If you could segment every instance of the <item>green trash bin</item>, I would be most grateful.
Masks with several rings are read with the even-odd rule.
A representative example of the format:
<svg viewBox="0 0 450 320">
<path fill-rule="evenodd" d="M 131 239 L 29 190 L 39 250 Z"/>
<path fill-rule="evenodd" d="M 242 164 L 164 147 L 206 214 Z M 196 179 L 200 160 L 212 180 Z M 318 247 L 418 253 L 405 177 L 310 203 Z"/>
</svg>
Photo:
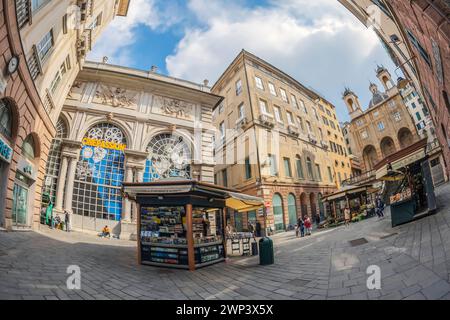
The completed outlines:
<svg viewBox="0 0 450 320">
<path fill-rule="evenodd" d="M 260 265 L 269 265 L 274 263 L 274 259 L 273 242 L 269 237 L 265 237 L 259 240 L 259 242 Z"/>
</svg>

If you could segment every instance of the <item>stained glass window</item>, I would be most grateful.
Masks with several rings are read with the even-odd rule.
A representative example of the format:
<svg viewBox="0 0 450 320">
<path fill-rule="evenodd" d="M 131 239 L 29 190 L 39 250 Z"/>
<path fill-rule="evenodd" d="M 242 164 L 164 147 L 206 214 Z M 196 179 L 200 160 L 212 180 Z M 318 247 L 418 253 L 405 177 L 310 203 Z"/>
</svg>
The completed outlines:
<svg viewBox="0 0 450 320">
<path fill-rule="evenodd" d="M 160 179 L 165 179 L 173 177 L 178 177 L 188 179 L 191 177 L 190 173 L 191 151 L 189 146 L 182 137 L 166 133 L 167 134 L 160 134 L 152 138 L 148 146 L 147 151 L 149 154 L 146 164 L 146 168 L 144 174 L 144 182 L 149 182 Z"/>
<path fill-rule="evenodd" d="M 121 217 L 122 203 L 121 188 L 124 178 L 124 168 L 125 156 L 123 150 L 109 149 L 85 145 L 82 148 L 76 170 L 72 205 L 74 214 L 82 215 L 88 217 L 119 221 Z M 102 141 L 111 142 L 118 144 L 126 144 L 126 139 L 121 129 L 112 124 L 102 123 L 95 126 L 88 131 L 85 137 Z"/>
</svg>

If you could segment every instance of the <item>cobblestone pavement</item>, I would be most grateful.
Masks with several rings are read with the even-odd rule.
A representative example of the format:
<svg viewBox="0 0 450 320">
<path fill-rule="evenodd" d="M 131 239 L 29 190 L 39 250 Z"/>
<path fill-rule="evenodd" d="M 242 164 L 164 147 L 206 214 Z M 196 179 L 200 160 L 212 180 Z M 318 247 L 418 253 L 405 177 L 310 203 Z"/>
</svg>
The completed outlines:
<svg viewBox="0 0 450 320">
<path fill-rule="evenodd" d="M 102 239 L 89 235 L 49 230 L 30 232 L 0 233 L 0 299 L 230 299 L 450 299 L 450 183 L 437 189 L 439 209 L 437 214 L 391 229 L 389 216 L 384 219 L 373 218 L 350 226 L 317 232 L 311 237 L 298 239 L 290 232 L 275 236 L 275 265 L 259 266 L 257 257 L 233 258 L 226 262 L 192 272 L 136 265 L 135 243 L 127 241 Z M 82 273 L 81 290 L 68 290 L 66 286 L 67 275 L 66 270 L 69 265 L 79 265 Z M 381 290 L 367 290 L 366 268 L 374 263 L 381 268 Z M 364 237 L 368 243 L 352 247 L 348 241 Z"/>
</svg>

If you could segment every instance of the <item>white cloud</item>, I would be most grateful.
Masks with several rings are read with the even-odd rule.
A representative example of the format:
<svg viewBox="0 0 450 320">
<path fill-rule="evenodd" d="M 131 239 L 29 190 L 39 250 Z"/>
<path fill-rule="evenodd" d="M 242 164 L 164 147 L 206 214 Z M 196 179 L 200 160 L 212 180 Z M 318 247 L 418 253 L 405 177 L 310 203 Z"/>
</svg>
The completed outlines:
<svg viewBox="0 0 450 320">
<path fill-rule="evenodd" d="M 89 60 L 100 61 L 103 56 L 108 56 L 110 63 L 122 65 L 128 65 L 131 59 L 132 53 L 132 46 L 136 40 L 136 32 L 139 26 L 147 27 L 153 30 L 164 30 L 173 24 L 178 22 L 179 16 L 174 14 L 175 8 L 170 5 L 162 10 L 158 8 L 156 0 L 131 0 L 127 17 L 116 17 L 106 29 L 97 41 L 93 50 L 89 55 Z"/>
<path fill-rule="evenodd" d="M 291 0 L 275 1 L 269 6 L 250 9 L 240 6 L 237 1 L 226 1 L 190 0 L 189 7 L 203 23 L 201 27 L 187 29 L 184 37 L 179 43 L 174 53 L 166 58 L 167 69 L 170 75 L 199 82 L 206 78 L 214 82 L 239 52 L 243 48 L 270 62 L 306 85 L 310 85 L 317 89 L 339 107 L 341 116 L 346 114 L 344 105 L 340 98 L 340 93 L 344 85 L 349 85 L 362 99 L 363 106 L 368 102 L 368 80 L 374 77 L 375 63 L 385 64 L 388 68 L 392 65 L 383 50 L 375 34 L 366 28 L 335 0 Z"/>
</svg>

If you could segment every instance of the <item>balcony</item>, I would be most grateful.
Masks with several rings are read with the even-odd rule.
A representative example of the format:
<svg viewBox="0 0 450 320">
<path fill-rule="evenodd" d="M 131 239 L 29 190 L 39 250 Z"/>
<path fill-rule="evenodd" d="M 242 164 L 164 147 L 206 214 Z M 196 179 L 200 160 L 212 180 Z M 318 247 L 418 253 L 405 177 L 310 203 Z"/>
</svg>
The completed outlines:
<svg viewBox="0 0 450 320">
<path fill-rule="evenodd" d="M 309 132 L 308 137 L 309 141 L 313 144 L 317 144 L 318 141 L 315 135 L 310 133 Z"/>
<path fill-rule="evenodd" d="M 297 127 L 295 125 L 289 124 L 287 128 L 288 129 L 288 133 L 293 136 L 298 137 L 299 135 L 299 131 Z"/>
<path fill-rule="evenodd" d="M 87 52 L 91 50 L 91 44 L 92 30 L 88 29 L 86 29 L 77 40 L 76 47 L 77 45 L 77 55 L 79 60 L 84 59 L 86 56 Z"/>
<path fill-rule="evenodd" d="M 77 5 L 79 6 L 80 10 L 80 21 L 82 22 L 86 22 L 88 16 L 92 15 L 92 4 L 93 6 L 92 0 L 78 0 Z"/>
<path fill-rule="evenodd" d="M 47 88 L 43 102 L 44 109 L 46 110 L 49 115 L 50 113 L 55 107 L 52 97 L 48 89 Z"/>
<path fill-rule="evenodd" d="M 259 119 L 260 123 L 265 126 L 272 128 L 273 128 L 275 124 L 274 125 L 274 120 L 272 115 L 266 114 L 260 114 Z"/>
<path fill-rule="evenodd" d="M 31 23 L 31 0 L 16 0 L 16 12 L 18 25 L 19 29 L 23 28 L 27 23 Z"/>
<path fill-rule="evenodd" d="M 330 149 L 329 148 L 329 145 L 328 144 L 325 140 L 321 140 L 320 142 L 320 146 L 326 150 Z"/>
<path fill-rule="evenodd" d="M 236 129 L 244 128 L 248 123 L 248 119 L 245 117 L 243 117 L 236 120 Z"/>
<path fill-rule="evenodd" d="M 361 185 L 369 182 L 375 179 L 376 175 L 376 170 L 371 170 L 366 172 L 365 172 L 358 176 L 355 176 L 345 180 L 342 183 L 343 186 L 350 185 Z"/>
<path fill-rule="evenodd" d="M 42 73 L 42 69 L 39 57 L 38 56 L 37 49 L 35 45 L 33 45 L 31 54 L 27 59 L 27 63 L 32 79 L 34 80 Z"/>
</svg>

